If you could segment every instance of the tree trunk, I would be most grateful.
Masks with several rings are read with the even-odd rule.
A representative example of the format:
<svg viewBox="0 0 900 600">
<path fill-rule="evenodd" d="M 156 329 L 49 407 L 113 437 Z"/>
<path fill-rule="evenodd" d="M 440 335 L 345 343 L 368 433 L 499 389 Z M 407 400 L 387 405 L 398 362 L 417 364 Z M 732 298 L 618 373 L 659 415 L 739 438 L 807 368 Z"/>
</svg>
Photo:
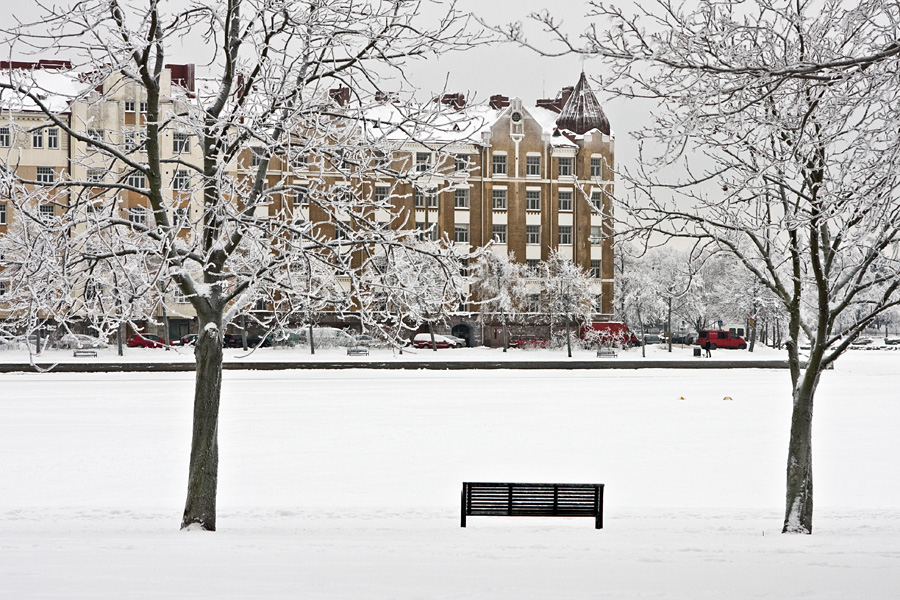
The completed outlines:
<svg viewBox="0 0 900 600">
<path fill-rule="evenodd" d="M 811 442 L 814 386 L 807 385 L 805 381 L 800 387 L 795 389 L 794 396 L 788 460 L 787 466 L 786 506 L 783 533 L 812 533 L 813 501 L 812 454 Z"/>
<path fill-rule="evenodd" d="M 120 323 L 117 330 L 117 350 L 118 356 L 123 356 L 123 341 L 125 334 L 125 323 Z"/>
<path fill-rule="evenodd" d="M 430 320 L 428 323 L 428 329 L 430 336 L 432 346 L 432 350 L 436 352 L 437 348 L 434 334 L 432 322 Z"/>
<path fill-rule="evenodd" d="M 199 318 L 200 329 L 195 348 L 196 372 L 192 439 L 187 497 L 181 529 L 196 526 L 207 531 L 216 531 L 216 507 L 218 456 L 217 434 L 223 363 L 221 312 L 210 314 L 201 314 Z"/>
<path fill-rule="evenodd" d="M 509 338 L 508 333 L 508 324 L 506 319 L 506 315 L 504 313 L 503 318 L 503 329 L 504 341 L 503 352 L 507 352 L 509 346 L 508 343 Z"/>
<path fill-rule="evenodd" d="M 242 340 L 242 348 L 245 353 L 248 349 L 247 336 L 246 313 L 241 315 L 242 326 L 242 330 L 241 334 Z"/>
<path fill-rule="evenodd" d="M 565 321 L 566 327 L 566 340 L 567 344 L 568 356 L 570 359 L 572 356 L 571 340 L 570 331 L 570 324 L 569 315 L 567 312 Z"/>
<path fill-rule="evenodd" d="M 315 353 L 315 346 L 312 322 L 311 319 L 308 327 L 309 331 L 309 338 L 311 354 L 314 355 Z"/>
</svg>

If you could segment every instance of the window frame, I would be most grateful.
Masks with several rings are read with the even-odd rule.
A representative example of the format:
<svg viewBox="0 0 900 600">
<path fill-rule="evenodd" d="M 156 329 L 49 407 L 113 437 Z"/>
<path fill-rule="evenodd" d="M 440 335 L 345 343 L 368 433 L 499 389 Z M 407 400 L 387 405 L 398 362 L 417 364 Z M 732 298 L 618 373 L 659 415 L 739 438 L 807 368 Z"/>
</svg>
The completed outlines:
<svg viewBox="0 0 900 600">
<path fill-rule="evenodd" d="M 190 134 L 182 132 L 173 132 L 173 153 L 178 154 L 188 153 L 191 151 Z"/>
<path fill-rule="evenodd" d="M 541 225 L 526 224 L 525 230 L 525 241 L 526 245 L 540 245 L 541 241 Z"/>
<path fill-rule="evenodd" d="M 8 148 L 12 146 L 12 142 L 13 138 L 12 134 L 12 130 L 10 126 L 2 126 L 0 129 L 0 147 Z"/>
<path fill-rule="evenodd" d="M 531 177 L 540 178 L 541 174 L 541 167 L 542 157 L 538 154 L 528 154 L 526 157 L 526 177 Z M 532 172 L 532 167 L 536 167 L 535 172 Z"/>
<path fill-rule="evenodd" d="M 558 245 L 573 245 L 573 226 L 569 225 L 558 225 Z"/>
<path fill-rule="evenodd" d="M 574 157 L 560 156 L 558 159 L 558 177 L 574 177 Z"/>
<path fill-rule="evenodd" d="M 470 191 L 468 186 L 461 186 L 454 189 L 454 209 L 468 209 L 470 206 Z"/>
<path fill-rule="evenodd" d="M 44 149 L 44 134 L 43 129 L 41 129 L 32 132 L 32 149 Z"/>
<path fill-rule="evenodd" d="M 36 168 L 35 181 L 44 185 L 52 185 L 56 180 L 56 173 L 53 167 L 37 166 Z"/>
<path fill-rule="evenodd" d="M 500 244 L 508 244 L 508 224 L 492 224 L 492 239 L 495 243 Z"/>
<path fill-rule="evenodd" d="M 492 200 L 491 202 L 492 210 L 499 211 L 506 211 L 508 207 L 508 189 L 504 187 L 502 188 L 492 188 Z"/>
<path fill-rule="evenodd" d="M 491 161 L 491 173 L 492 177 L 500 176 L 503 177 L 508 177 L 508 154 L 504 151 L 499 151 L 495 152 L 492 152 Z"/>
<path fill-rule="evenodd" d="M 51 150 L 60 148 L 60 132 L 59 128 L 53 127 L 47 129 L 47 149 L 51 149 Z"/>
<path fill-rule="evenodd" d="M 470 223 L 454 223 L 454 242 L 459 243 L 463 243 L 468 244 L 470 239 Z"/>
<path fill-rule="evenodd" d="M 590 158 L 590 177 L 593 178 L 598 179 L 602 178 L 603 174 L 603 155 L 592 155 Z"/>
<path fill-rule="evenodd" d="M 124 112 L 129 113 L 136 113 L 136 103 L 134 99 L 130 100 L 126 99 L 124 102 Z"/>
<path fill-rule="evenodd" d="M 176 191 L 186 191 L 190 189 L 190 172 L 186 169 L 177 169 L 173 175 L 172 182 L 172 189 Z"/>
<path fill-rule="evenodd" d="M 540 212 L 541 210 L 542 198 L 541 189 L 526 189 L 526 211 L 531 212 Z"/>
<path fill-rule="evenodd" d="M 0 225 L 7 225 L 7 218 L 8 220 L 7 211 L 8 211 L 7 206 L 8 206 L 7 202 L 0 202 Z"/>
<path fill-rule="evenodd" d="M 559 212 L 572 212 L 574 203 L 574 191 L 570 189 L 560 189 L 558 192 L 558 208 Z"/>
<path fill-rule="evenodd" d="M 432 163 L 432 152 L 421 152 L 417 151 L 414 156 L 415 164 L 415 172 L 419 173 L 426 172 L 431 169 Z"/>
<path fill-rule="evenodd" d="M 454 172 L 459 173 L 468 172 L 470 165 L 470 154 L 456 154 L 454 158 Z"/>
</svg>

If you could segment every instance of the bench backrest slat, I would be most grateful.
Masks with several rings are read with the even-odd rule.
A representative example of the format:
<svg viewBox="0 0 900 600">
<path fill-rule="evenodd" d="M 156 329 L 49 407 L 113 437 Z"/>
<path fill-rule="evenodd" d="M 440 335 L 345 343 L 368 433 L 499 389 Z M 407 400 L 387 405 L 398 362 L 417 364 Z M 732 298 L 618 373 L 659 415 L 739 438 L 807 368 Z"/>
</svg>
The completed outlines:
<svg viewBox="0 0 900 600">
<path fill-rule="evenodd" d="M 594 516 L 597 520 L 597 528 L 602 528 L 602 512 L 603 484 L 549 484 L 527 483 L 469 482 L 463 482 L 461 526 L 465 526 L 465 516 Z"/>
</svg>

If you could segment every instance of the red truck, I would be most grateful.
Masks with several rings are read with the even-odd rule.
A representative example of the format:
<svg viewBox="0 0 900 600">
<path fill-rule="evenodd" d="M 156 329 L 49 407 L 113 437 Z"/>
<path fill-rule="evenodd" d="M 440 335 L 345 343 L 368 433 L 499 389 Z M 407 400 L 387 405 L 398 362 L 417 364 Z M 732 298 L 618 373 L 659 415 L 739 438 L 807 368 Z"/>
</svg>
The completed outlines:
<svg viewBox="0 0 900 600">
<path fill-rule="evenodd" d="M 581 338 L 596 345 L 605 347 L 618 346 L 641 346 L 640 341 L 634 333 L 629 329 L 625 323 L 619 322 L 592 322 L 581 327 Z"/>
<path fill-rule="evenodd" d="M 723 348 L 732 349 L 747 349 L 747 342 L 740 336 L 729 331 L 719 330 L 700 330 L 697 343 L 703 349 L 709 340 L 711 349 Z"/>
</svg>

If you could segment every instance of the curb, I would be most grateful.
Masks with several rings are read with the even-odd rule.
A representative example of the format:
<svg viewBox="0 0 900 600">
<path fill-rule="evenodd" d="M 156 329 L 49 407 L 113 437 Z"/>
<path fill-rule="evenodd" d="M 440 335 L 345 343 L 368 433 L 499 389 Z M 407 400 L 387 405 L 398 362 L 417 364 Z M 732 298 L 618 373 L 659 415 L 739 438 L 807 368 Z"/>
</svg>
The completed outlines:
<svg viewBox="0 0 900 600">
<path fill-rule="evenodd" d="M 293 370 L 335 370 L 358 369 L 413 370 L 600 370 L 612 369 L 625 370 L 651 369 L 789 369 L 788 360 L 734 361 L 721 361 L 699 360 L 680 361 L 628 360 L 605 359 L 592 361 L 579 360 L 573 361 L 463 361 L 455 362 L 419 361 L 389 362 L 378 361 L 364 362 L 341 361 L 323 362 L 249 362 L 245 363 L 227 362 L 223 363 L 223 370 L 247 370 L 270 371 Z M 140 372 L 191 372 L 195 370 L 195 363 L 60 363 L 55 365 L 49 364 L 38 364 L 38 369 L 59 373 Z M 0 373 L 35 372 L 35 367 L 26 363 L 0 363 Z"/>
</svg>

